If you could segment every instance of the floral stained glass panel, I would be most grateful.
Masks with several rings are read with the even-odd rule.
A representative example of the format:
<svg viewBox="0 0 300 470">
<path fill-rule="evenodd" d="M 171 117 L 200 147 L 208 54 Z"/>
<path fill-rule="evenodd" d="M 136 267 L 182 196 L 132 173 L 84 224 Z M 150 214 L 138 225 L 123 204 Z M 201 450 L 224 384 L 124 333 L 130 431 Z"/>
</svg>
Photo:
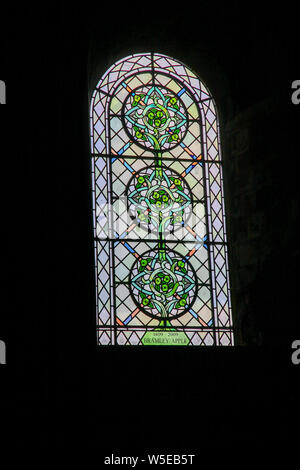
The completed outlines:
<svg viewBox="0 0 300 470">
<path fill-rule="evenodd" d="M 233 329 L 231 312 L 222 170 L 218 119 L 214 101 L 207 88 L 194 72 L 180 62 L 164 55 L 149 53 L 129 56 L 115 63 L 102 77 L 95 88 L 90 104 L 90 125 L 95 261 L 97 341 L 99 345 L 180 346 L 233 345 Z"/>
</svg>

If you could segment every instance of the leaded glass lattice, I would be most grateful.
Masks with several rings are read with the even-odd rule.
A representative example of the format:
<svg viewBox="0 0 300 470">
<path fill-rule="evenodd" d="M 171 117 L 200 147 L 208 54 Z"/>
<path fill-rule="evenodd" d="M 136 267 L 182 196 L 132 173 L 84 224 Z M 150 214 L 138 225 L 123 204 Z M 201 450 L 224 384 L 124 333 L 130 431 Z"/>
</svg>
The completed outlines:
<svg viewBox="0 0 300 470">
<path fill-rule="evenodd" d="M 233 336 L 228 268 L 222 169 L 218 119 L 214 101 L 205 85 L 188 67 L 176 60 L 161 54 L 146 53 L 129 56 L 115 63 L 103 76 L 94 90 L 90 107 L 91 148 L 97 320 L 97 341 L 99 345 L 233 345 Z"/>
</svg>

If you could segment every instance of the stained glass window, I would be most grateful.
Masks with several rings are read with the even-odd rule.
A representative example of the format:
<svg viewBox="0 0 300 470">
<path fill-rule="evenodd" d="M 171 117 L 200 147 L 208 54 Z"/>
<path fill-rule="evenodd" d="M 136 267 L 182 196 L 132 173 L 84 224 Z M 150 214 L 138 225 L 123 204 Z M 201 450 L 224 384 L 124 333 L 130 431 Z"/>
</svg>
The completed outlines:
<svg viewBox="0 0 300 470">
<path fill-rule="evenodd" d="M 161 53 L 133 54 L 117 62 L 102 76 L 93 93 L 90 106 L 90 122 L 96 292 L 97 341 L 99 345 L 164 345 L 217 346 L 233 345 L 233 337 L 229 282 L 219 127 L 215 103 L 208 89 L 195 73 L 182 63 Z"/>
</svg>

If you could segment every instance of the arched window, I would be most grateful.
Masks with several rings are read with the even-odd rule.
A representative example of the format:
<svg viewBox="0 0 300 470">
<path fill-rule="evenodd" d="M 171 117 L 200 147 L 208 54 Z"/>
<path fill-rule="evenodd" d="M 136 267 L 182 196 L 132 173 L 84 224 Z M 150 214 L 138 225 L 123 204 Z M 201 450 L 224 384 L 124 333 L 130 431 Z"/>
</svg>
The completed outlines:
<svg viewBox="0 0 300 470">
<path fill-rule="evenodd" d="M 93 93 L 90 106 L 91 149 L 96 283 L 97 339 L 99 345 L 233 345 L 233 338 L 228 270 L 222 171 L 218 119 L 214 100 L 204 83 L 183 63 L 161 54 L 146 53 L 132 55 L 117 62 L 102 76 Z"/>
</svg>

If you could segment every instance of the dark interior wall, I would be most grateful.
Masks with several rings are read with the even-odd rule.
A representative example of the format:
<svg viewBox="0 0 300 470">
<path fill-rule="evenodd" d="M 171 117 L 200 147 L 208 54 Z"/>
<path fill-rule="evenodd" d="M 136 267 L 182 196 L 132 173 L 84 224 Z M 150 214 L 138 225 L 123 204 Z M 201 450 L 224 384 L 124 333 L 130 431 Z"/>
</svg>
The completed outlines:
<svg viewBox="0 0 300 470">
<path fill-rule="evenodd" d="M 10 403 L 12 416 L 11 437 L 22 446 L 31 438 L 38 446 L 82 444 L 105 450 L 134 449 L 199 451 L 199 441 L 208 446 L 214 442 L 261 445 L 267 432 L 273 441 L 291 440 L 289 416 L 296 402 L 294 383 L 295 368 L 290 361 L 290 344 L 296 337 L 297 278 L 291 275 L 299 260 L 297 216 L 299 209 L 297 159 L 299 110 L 290 103 L 290 83 L 297 78 L 299 55 L 296 45 L 296 22 L 288 11 L 259 12 L 249 5 L 234 2 L 216 6 L 208 2 L 199 2 L 200 13 L 191 13 L 192 9 L 161 9 L 149 18 L 142 7 L 112 13 L 110 8 L 73 5 L 71 9 L 64 3 L 36 8 L 24 6 L 17 12 L 8 7 L 9 28 L 2 33 L 3 62 L 9 103 L 1 112 L 6 153 L 4 177 L 4 203 L 7 267 L 4 274 L 6 315 L 10 320 L 8 326 L 3 325 L 8 345 L 8 372 L 13 383 L 12 392 L 1 405 L 4 413 Z M 237 348 L 177 349 L 97 349 L 95 343 L 94 318 L 94 286 L 88 126 L 89 97 L 99 78 L 115 61 L 129 54 L 150 50 L 162 52 L 184 62 L 200 75 L 213 93 L 219 109 L 223 151 L 233 308 L 236 328 Z M 26 432 L 28 420 L 35 428 L 31 435 Z"/>
</svg>

